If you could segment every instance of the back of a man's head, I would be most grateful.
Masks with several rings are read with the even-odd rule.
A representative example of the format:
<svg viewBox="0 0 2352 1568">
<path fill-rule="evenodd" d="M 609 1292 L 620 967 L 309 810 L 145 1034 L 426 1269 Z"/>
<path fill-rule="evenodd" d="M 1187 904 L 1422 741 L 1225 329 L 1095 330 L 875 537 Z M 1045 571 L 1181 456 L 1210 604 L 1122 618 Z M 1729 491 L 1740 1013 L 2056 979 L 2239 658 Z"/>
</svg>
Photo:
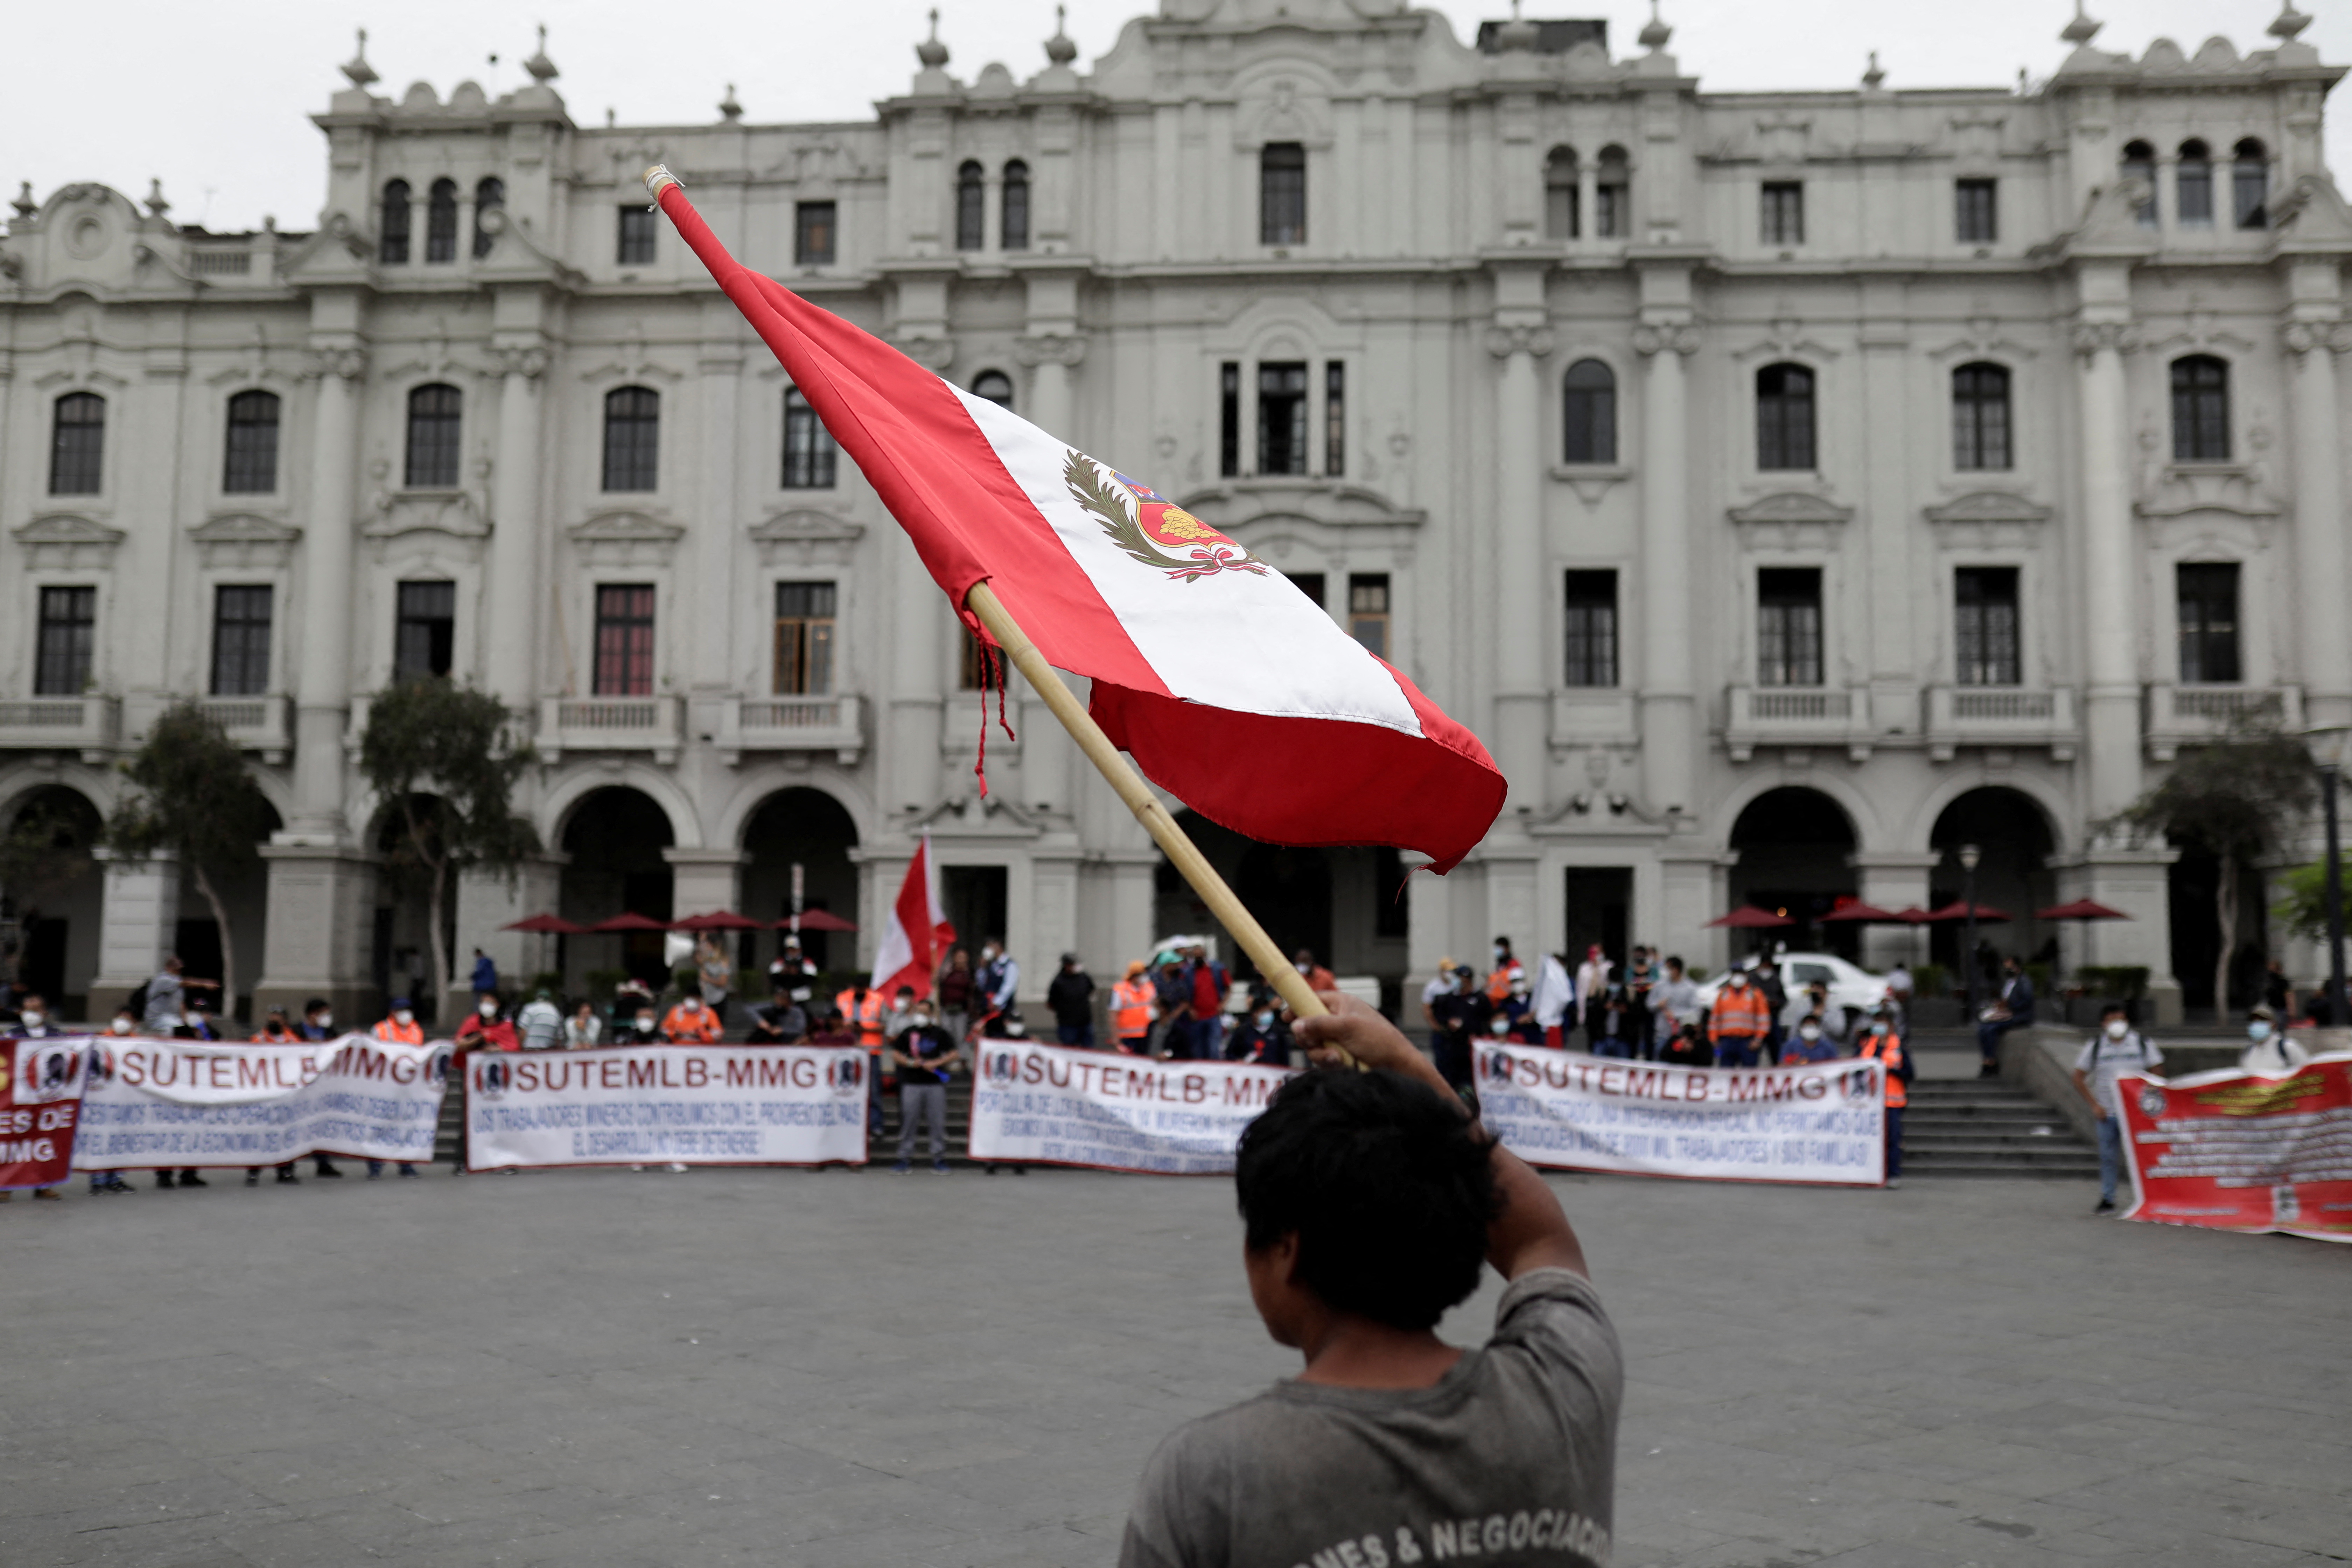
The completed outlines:
<svg viewBox="0 0 2352 1568">
<path fill-rule="evenodd" d="M 1295 1279 L 1333 1309 L 1408 1330 L 1427 1329 L 1475 1289 L 1498 1200 L 1487 1146 L 1458 1109 L 1423 1084 L 1389 1072 L 1319 1069 L 1290 1079 L 1242 1135 L 1236 1170 L 1237 1195 L 1250 1248 L 1263 1251 L 1296 1232 L 1298 1246 Z"/>
</svg>

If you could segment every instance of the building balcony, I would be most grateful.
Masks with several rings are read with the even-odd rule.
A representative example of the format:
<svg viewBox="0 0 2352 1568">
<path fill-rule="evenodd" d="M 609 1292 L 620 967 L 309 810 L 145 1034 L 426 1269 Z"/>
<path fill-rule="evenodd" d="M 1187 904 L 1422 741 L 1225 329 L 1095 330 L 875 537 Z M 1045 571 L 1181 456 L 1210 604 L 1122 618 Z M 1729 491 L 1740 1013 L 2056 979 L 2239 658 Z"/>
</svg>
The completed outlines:
<svg viewBox="0 0 2352 1568">
<path fill-rule="evenodd" d="M 290 698 L 281 693 L 249 696 L 205 696 L 194 700 L 241 750 L 258 752 L 266 765 L 282 765 L 288 759 L 295 743 Z M 164 696 L 128 699 L 123 705 L 122 744 L 132 748 L 143 743 L 155 721 L 177 700 Z"/>
<path fill-rule="evenodd" d="M 117 744 L 120 730 L 120 705 L 116 698 L 87 694 L 74 697 L 48 697 L 0 700 L 0 749 L 78 751 L 86 763 L 101 764 Z"/>
<path fill-rule="evenodd" d="M 1856 763 L 1867 759 L 1873 742 L 1869 692 L 1864 689 L 1731 687 L 1724 741 L 1733 763 L 1747 763 L 1758 746 L 1769 745 L 1802 750 L 1817 747 L 1843 747 Z"/>
<path fill-rule="evenodd" d="M 2074 690 L 2071 688 L 1939 686 L 1929 689 L 1926 741 L 1935 762 L 1949 762 L 1958 746 L 2047 748 L 2054 761 L 2073 761 L 2081 742 Z"/>
<path fill-rule="evenodd" d="M 2304 723 L 2300 688 L 2291 686 L 2190 685 L 2155 683 L 2147 687 L 2144 734 L 2148 757 L 2157 762 L 2172 762 L 2179 747 L 2227 737 L 2241 723 L 2273 722 L 2290 734 L 2300 732 Z"/>
<path fill-rule="evenodd" d="M 736 698 L 727 700 L 721 710 L 719 731 L 715 738 L 722 760 L 730 767 L 739 764 L 744 752 L 832 752 L 843 766 L 856 765 L 865 746 L 861 698 L 856 695 Z"/>
<path fill-rule="evenodd" d="M 551 698 L 541 700 L 535 743 L 541 762 L 558 763 L 566 752 L 649 752 L 657 764 L 674 763 L 680 745 L 682 728 L 679 700 L 673 696 Z"/>
</svg>

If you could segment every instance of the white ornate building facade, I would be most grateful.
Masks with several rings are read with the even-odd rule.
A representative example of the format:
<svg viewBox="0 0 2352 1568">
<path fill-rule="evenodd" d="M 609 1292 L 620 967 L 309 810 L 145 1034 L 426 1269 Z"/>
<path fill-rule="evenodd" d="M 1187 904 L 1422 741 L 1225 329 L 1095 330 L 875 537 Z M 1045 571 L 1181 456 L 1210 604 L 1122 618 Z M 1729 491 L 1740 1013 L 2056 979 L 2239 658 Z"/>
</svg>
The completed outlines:
<svg viewBox="0 0 2352 1568">
<path fill-rule="evenodd" d="M 796 863 L 810 901 L 872 925 L 927 828 L 969 934 L 1001 927 L 1038 992 L 1064 948 L 1104 973 L 1195 913 L 1144 837 L 1019 688 L 975 795 L 981 700 L 947 607 L 886 514 L 684 247 L 647 213 L 639 173 L 665 161 L 735 253 L 968 386 L 1152 482 L 1277 564 L 1482 734 L 1512 784 L 1502 820 L 1454 876 L 1401 879 L 1393 854 L 1274 851 L 1202 831 L 1278 938 L 1393 983 L 1507 931 L 1522 949 L 1647 940 L 1719 964 L 1726 908 L 1760 901 L 1809 923 L 1844 894 L 1898 910 L 1958 897 L 1960 844 L 1979 845 L 1979 898 L 2015 910 L 2086 895 L 2133 915 L 2077 935 L 2021 920 L 1995 932 L 2008 949 L 2152 968 L 2164 999 L 2200 986 L 2198 867 L 2098 830 L 2187 743 L 2256 708 L 2293 724 L 2352 719 L 2344 468 L 2351 217 L 2321 158 L 2322 102 L 2338 79 L 2283 16 L 2270 47 L 2102 53 L 2079 17 L 2052 79 L 1997 89 L 1710 94 L 1679 69 L 1659 22 L 1619 56 L 1599 23 L 1490 23 L 1474 41 L 1394 0 L 1164 0 L 1084 73 L 1058 36 L 1026 80 L 993 63 L 963 81 L 931 41 L 908 90 L 854 124 L 667 126 L 577 125 L 542 49 L 520 91 L 380 94 L 362 58 L 321 115 L 331 180 L 315 232 L 208 235 L 95 184 L 22 195 L 0 248 L 0 816 L 36 802 L 93 821 L 120 787 L 109 765 L 174 696 L 204 696 L 247 749 L 283 824 L 233 904 L 244 970 L 268 1001 L 324 994 L 352 1016 L 413 982 L 418 927 L 377 874 L 383 816 L 353 765 L 368 696 L 409 669 L 452 673 L 501 697 L 541 752 L 524 799 L 549 851 L 517 885 L 468 883 L 455 934 L 527 974 L 554 956 L 496 928 L 522 911 L 782 914 Z M 191 936 L 170 866 L 111 863 L 24 915 L 26 971 L 100 1007 Z M 575 938 L 563 960 L 575 981 L 614 952 Z M 1864 957 L 1907 950 L 1907 931 L 1869 928 Z"/>
</svg>

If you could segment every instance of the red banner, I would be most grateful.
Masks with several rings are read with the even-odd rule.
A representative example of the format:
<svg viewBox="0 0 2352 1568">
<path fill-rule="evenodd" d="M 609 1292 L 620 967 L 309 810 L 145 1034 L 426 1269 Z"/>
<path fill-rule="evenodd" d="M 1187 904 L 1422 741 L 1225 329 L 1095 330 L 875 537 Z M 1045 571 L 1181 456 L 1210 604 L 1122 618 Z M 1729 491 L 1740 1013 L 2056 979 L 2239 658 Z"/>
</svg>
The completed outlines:
<svg viewBox="0 0 2352 1568">
<path fill-rule="evenodd" d="M 2167 1079 L 2129 1076 L 2117 1080 L 2126 1152 L 2137 1197 L 2125 1218 L 2253 1232 L 2275 1231 L 2318 1239 L 2352 1241 L 2352 1054 L 2315 1058 L 2290 1075 L 2266 1078 L 2232 1069 Z"/>
<path fill-rule="evenodd" d="M 7 1081 L 0 1087 L 0 1190 L 46 1187 L 63 1184 L 69 1174 L 88 1051 L 88 1040 L 79 1037 L 28 1039 L 0 1043 L 7 1054 Z"/>
</svg>

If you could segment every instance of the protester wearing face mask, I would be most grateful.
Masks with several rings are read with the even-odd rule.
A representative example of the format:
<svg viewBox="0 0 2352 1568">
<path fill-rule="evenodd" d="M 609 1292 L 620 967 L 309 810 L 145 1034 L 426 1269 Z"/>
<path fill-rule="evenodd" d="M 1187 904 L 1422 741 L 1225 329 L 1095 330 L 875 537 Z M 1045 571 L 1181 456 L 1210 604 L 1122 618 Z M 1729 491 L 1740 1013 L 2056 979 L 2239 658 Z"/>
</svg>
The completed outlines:
<svg viewBox="0 0 2352 1568">
<path fill-rule="evenodd" d="M 1857 1043 L 1857 1058 L 1882 1061 L 1885 1072 L 1885 1187 L 1894 1188 L 1900 1185 L 1904 1114 L 1907 1107 L 1908 1088 L 1916 1074 L 1915 1065 L 1895 1023 L 1892 1008 L 1883 1005 L 1875 1011 L 1870 1025 Z"/>
<path fill-rule="evenodd" d="M 20 1000 L 17 1024 L 0 1032 L 0 1040 L 38 1040 L 50 1037 L 59 1033 L 49 1024 L 45 999 L 37 994 L 28 993 Z M 58 1183 L 33 1189 L 34 1199 L 44 1201 L 61 1201 L 62 1194 L 58 1189 Z M 8 1192 L 0 1192 L 0 1202 L 8 1201 L 14 1194 Z M 92 1179 L 92 1190 L 99 1190 L 100 1185 L 95 1175 Z M 6 1061 L 5 1054 L 0 1054 L 0 1065 Z"/>
<path fill-rule="evenodd" d="M 1838 1045 L 1827 1035 L 1821 1012 L 1815 1011 L 1808 1014 L 1799 1021 L 1792 1037 L 1782 1047 L 1780 1064 L 1784 1066 L 1815 1063 L 1834 1059 L 1838 1054 Z"/>
<path fill-rule="evenodd" d="M 1439 1005 L 1444 998 L 1454 994 L 1455 984 L 1454 972 L 1456 967 L 1455 960 L 1449 955 L 1441 958 L 1435 976 L 1425 984 L 1422 994 L 1422 1004 L 1425 1024 L 1430 1031 L 1430 1050 L 1433 1054 L 1440 1049 L 1444 1028 L 1440 1014 Z"/>
<path fill-rule="evenodd" d="M 313 997 L 305 1003 L 303 1021 L 294 1027 L 299 1037 L 308 1041 L 321 1042 L 335 1038 L 334 1023 L 330 1004 L 325 999 Z M 317 1176 L 340 1179 L 342 1174 L 329 1154 L 322 1152 L 314 1154 L 314 1173 Z"/>
<path fill-rule="evenodd" d="M 722 1033 L 717 1010 L 704 1005 L 700 995 L 689 993 L 662 1020 L 661 1034 L 667 1043 L 674 1045 L 706 1045 L 715 1043 Z"/>
<path fill-rule="evenodd" d="M 2305 1047 L 2277 1026 L 2277 1013 L 2266 1003 L 2252 1008 L 2247 1028 L 2249 1043 L 2240 1057 L 2240 1070 L 2268 1076 L 2284 1076 L 2294 1072 L 2308 1060 L 2310 1053 Z"/>
<path fill-rule="evenodd" d="M 929 996 L 916 1003 L 907 1026 L 890 1044 L 890 1064 L 898 1070 L 898 1163 L 889 1167 L 902 1176 L 914 1168 L 915 1130 L 929 1121 L 931 1131 L 931 1169 L 943 1176 L 948 1173 L 948 1072 L 964 1055 L 954 1036 L 942 1027 Z"/>
<path fill-rule="evenodd" d="M 1514 981 L 1525 979 L 1525 967 L 1515 958 L 1510 938 L 1499 935 L 1494 939 L 1490 954 L 1492 966 L 1486 978 L 1485 989 L 1489 1000 L 1499 1006 L 1509 993 Z"/>
<path fill-rule="evenodd" d="M 503 1016 L 499 999 L 494 994 L 484 993 L 478 994 L 476 1009 L 460 1023 L 453 1037 L 457 1047 L 514 1051 L 520 1050 L 520 1042 L 513 1023 Z"/>
<path fill-rule="evenodd" d="M 1291 1036 L 1271 993 L 1261 989 L 1253 998 L 1252 1010 L 1226 1044 L 1226 1059 L 1245 1063 L 1282 1067 L 1290 1065 Z"/>
<path fill-rule="evenodd" d="M 2074 1083 L 2096 1113 L 2102 1194 L 2094 1213 L 2103 1215 L 2116 1213 L 2118 1173 L 2123 1165 L 2122 1131 L 2116 1080 L 2126 1074 L 2145 1073 L 2162 1062 L 2162 1052 L 2130 1027 L 2126 1006 L 2114 1002 L 2104 1010 L 2100 1032 L 2080 1051 L 2073 1073 Z"/>
<path fill-rule="evenodd" d="M 1294 953 L 1294 965 L 1296 970 L 1306 981 L 1309 990 L 1318 994 L 1337 988 L 1337 980 L 1332 971 L 1319 963 L 1311 950 L 1302 947 Z"/>
<path fill-rule="evenodd" d="M 1536 1017 L 1531 999 L 1531 984 L 1523 970 L 1512 981 L 1506 994 L 1496 1005 L 1496 1019 L 1504 1025 L 1500 1037 L 1517 1044 L 1533 1046 L 1542 1042 L 1542 1029 Z"/>
<path fill-rule="evenodd" d="M 1477 1039 L 1489 1036 L 1494 1005 L 1476 983 L 1475 973 L 1466 963 L 1454 967 L 1454 988 L 1433 1005 L 1439 1026 L 1433 1061 L 1440 1074 L 1458 1091 L 1468 1089 L 1473 1082 L 1473 1046 Z"/>
<path fill-rule="evenodd" d="M 409 997 L 394 997 L 390 1016 L 377 1023 L 371 1030 L 372 1037 L 382 1042 L 420 1046 L 424 1043 L 424 1031 L 415 1016 Z M 369 1180 L 381 1179 L 385 1162 L 372 1159 L 367 1162 Z M 403 1178 L 417 1178 L 419 1173 L 412 1163 L 404 1162 L 398 1165 L 398 1175 Z"/>
<path fill-rule="evenodd" d="M 1759 1054 L 1769 1037 L 1771 1025 L 1771 1006 L 1762 989 L 1751 983 L 1746 968 L 1734 968 L 1717 994 L 1708 1018 L 1708 1034 L 1716 1053 L 1717 1066 L 1752 1068 L 1759 1064 Z"/>
<path fill-rule="evenodd" d="M 662 1041 L 657 1014 L 650 1005 L 640 1005 L 629 1025 L 616 1032 L 614 1045 L 619 1046 L 656 1044 Z"/>
</svg>

